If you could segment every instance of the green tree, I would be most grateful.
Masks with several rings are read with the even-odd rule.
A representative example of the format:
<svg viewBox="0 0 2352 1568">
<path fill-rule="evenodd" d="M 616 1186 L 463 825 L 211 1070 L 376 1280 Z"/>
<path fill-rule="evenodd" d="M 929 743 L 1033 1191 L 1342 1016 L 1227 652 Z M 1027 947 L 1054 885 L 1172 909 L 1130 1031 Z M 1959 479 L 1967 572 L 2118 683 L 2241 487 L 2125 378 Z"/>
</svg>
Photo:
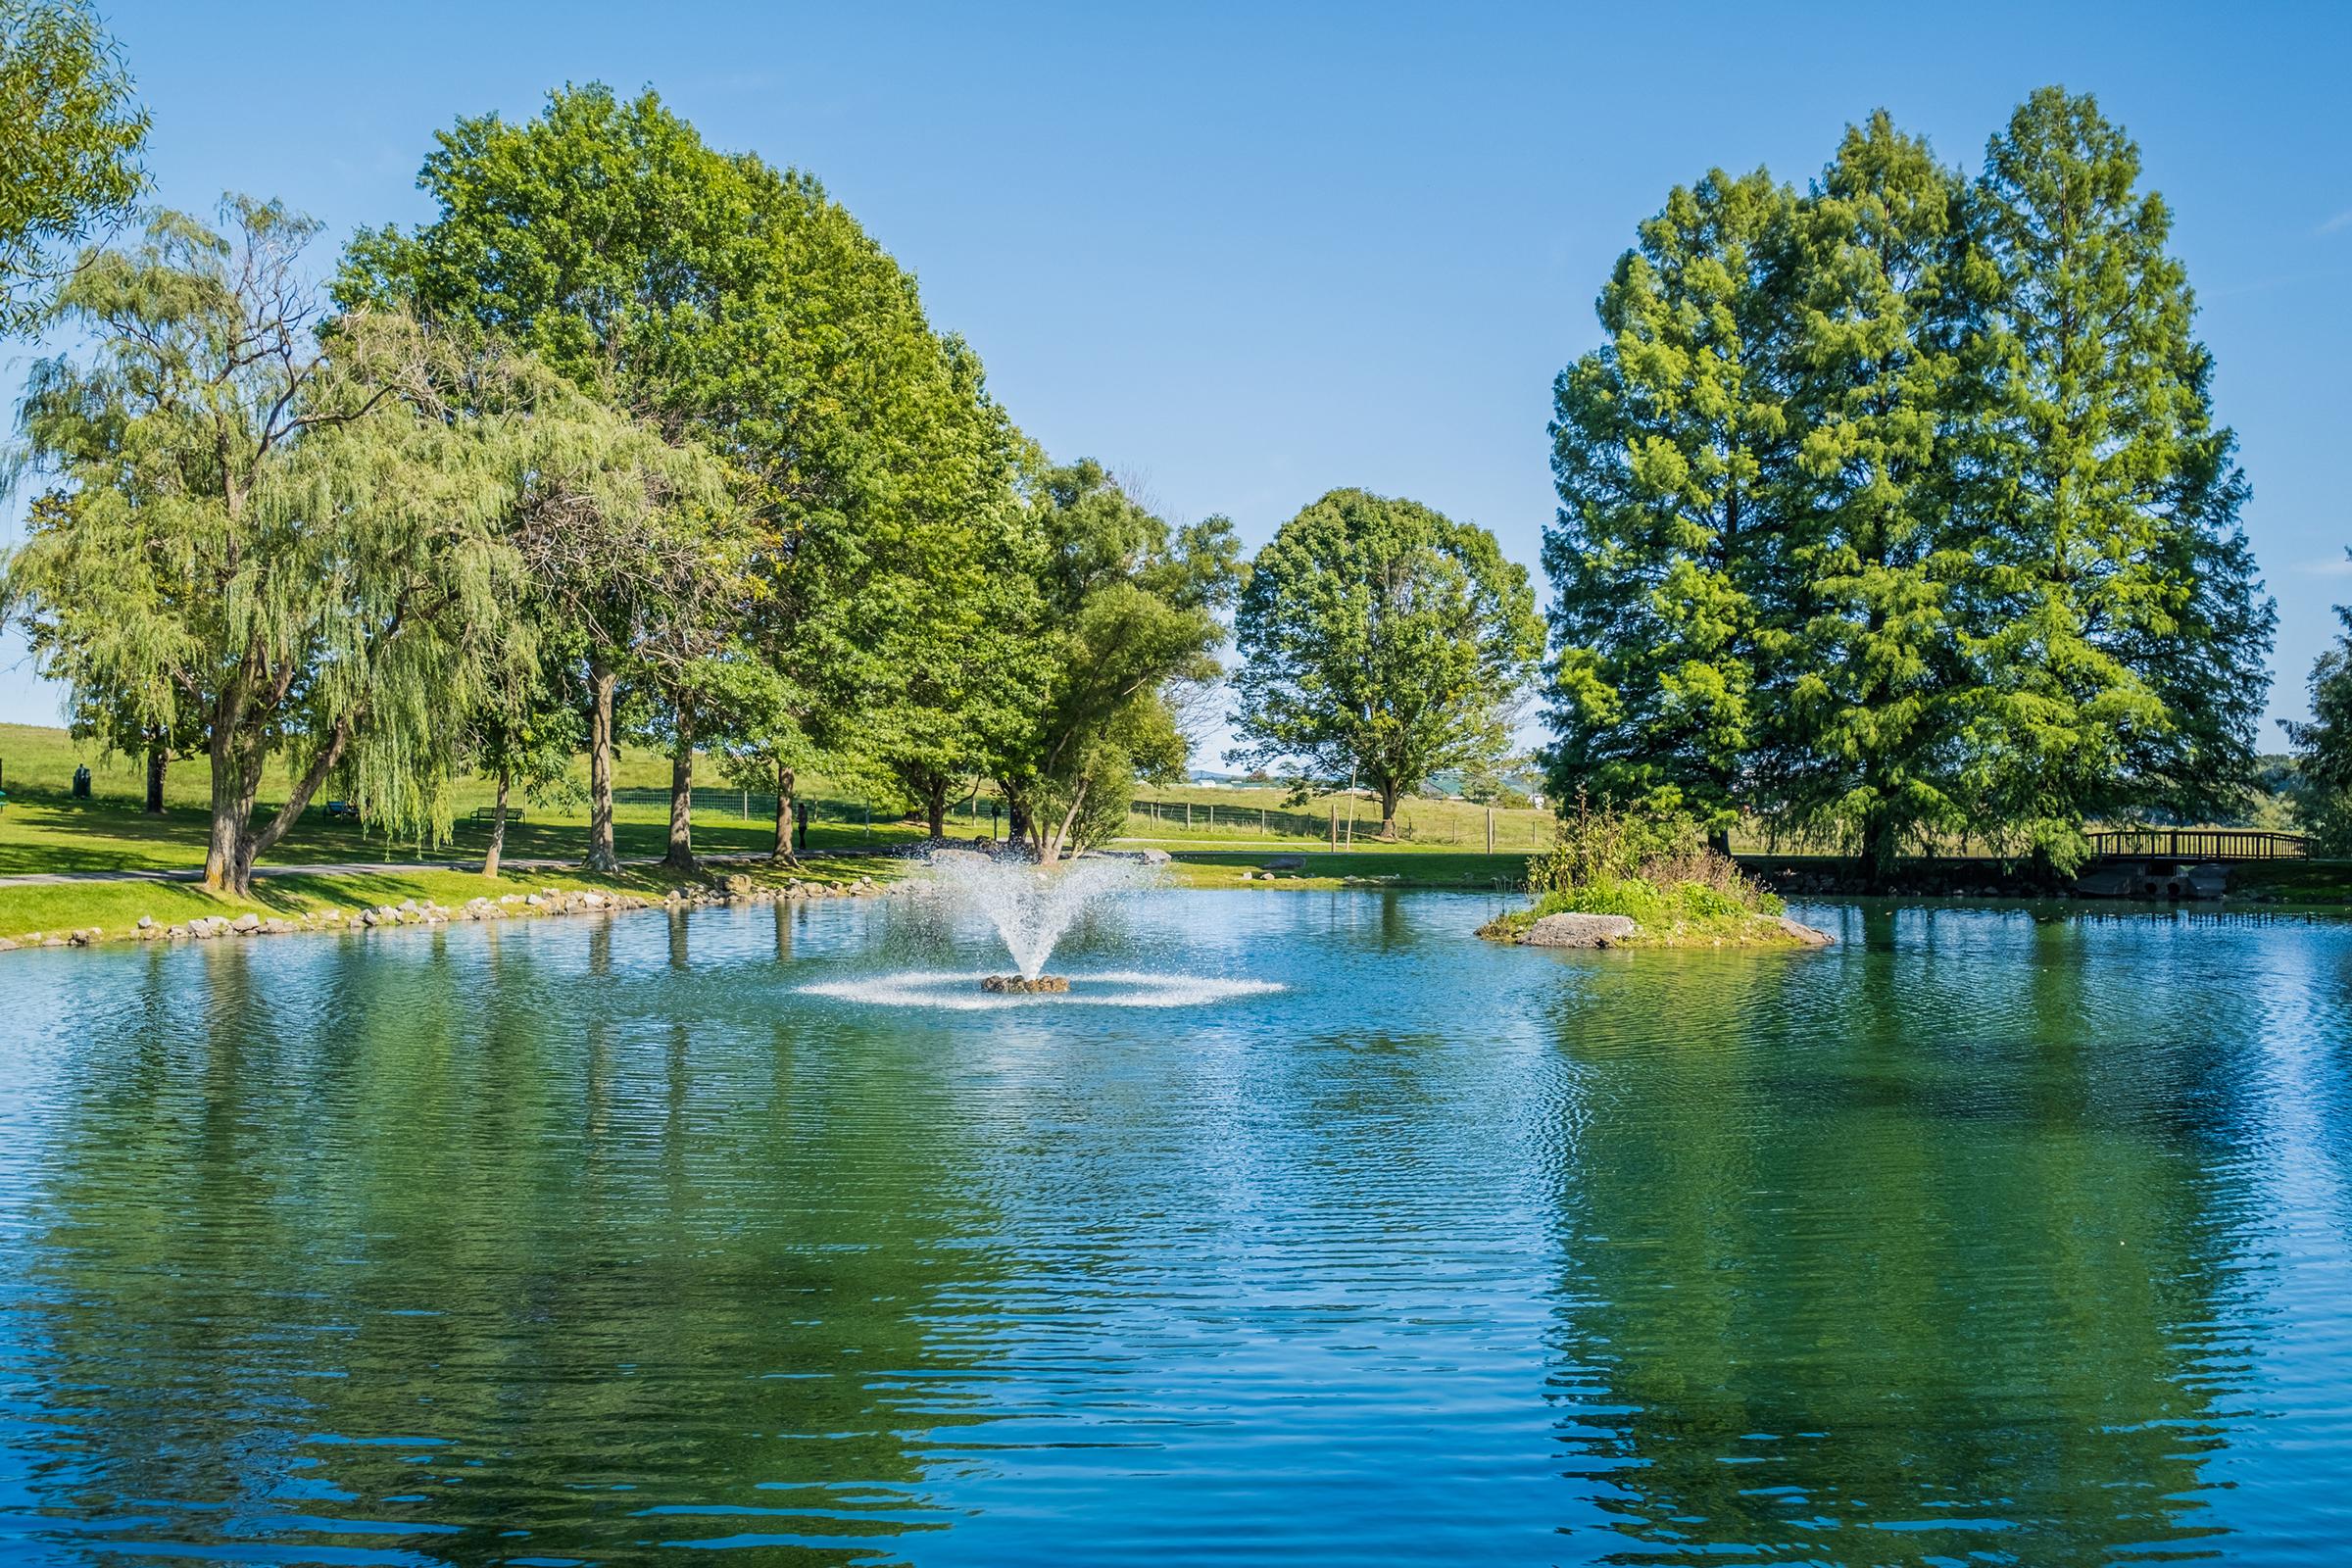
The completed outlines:
<svg viewBox="0 0 2352 1568">
<path fill-rule="evenodd" d="M 2068 864 L 2084 853 L 2082 822 L 2156 809 L 2194 810 L 2250 782 L 2274 612 L 2260 590 L 2237 518 L 2248 489 L 2234 459 L 2234 434 L 2213 417 L 2210 352 L 2193 335 L 2194 300 L 2180 264 L 2167 251 L 2172 216 L 2160 195 L 2139 189 L 2139 149 L 2090 99 L 2052 87 L 2036 90 L 1989 144 L 1973 219 L 1996 272 L 1984 414 L 1973 457 L 1983 603 L 1975 642 L 1987 689 L 1980 768 L 1991 815 L 2022 843 Z"/>
<path fill-rule="evenodd" d="M 1223 516 L 1174 528 L 1128 494 L 1098 463 L 1088 460 L 1043 473 L 1034 500 L 1041 538 L 1034 578 L 1037 620 L 1029 629 L 1040 666 L 1026 734 L 1000 761 L 999 783 L 1011 811 L 1013 837 L 1027 836 L 1044 863 L 1099 841 L 1124 820 L 1136 775 L 1169 778 L 1180 773 L 1190 751 L 1179 713 L 1183 687 L 1211 683 L 1220 671 L 1213 654 L 1224 636 L 1216 612 L 1233 600 L 1239 545 Z"/>
<path fill-rule="evenodd" d="M 68 683 L 75 704 L 148 693 L 135 716 L 163 724 L 199 714 L 213 777 L 207 886 L 246 892 L 255 859 L 283 837 L 330 774 L 345 778 L 362 810 L 393 830 L 445 831 L 448 777 L 515 563 L 495 526 L 506 500 L 498 465 L 471 427 L 451 420 L 434 376 L 434 342 L 406 317 L 361 313 L 338 322 L 329 349 L 315 338 L 316 310 L 299 274 L 299 256 L 316 225 L 273 205 L 234 199 L 223 208 L 233 238 L 173 213 L 157 218 L 139 246 L 85 256 L 57 301 L 55 318 L 92 340 L 87 359 L 37 364 L 21 414 L 27 462 L 73 497 L 62 525 L 34 534 L 9 563 L 9 591 L 45 654 L 44 673 Z M 282 752 L 292 772 L 288 798 L 265 824 L 253 819 L 265 773 Z"/>
<path fill-rule="evenodd" d="M 1770 645 L 1786 671 L 1764 715 L 1763 804 L 1777 824 L 1833 837 L 1858 849 L 1872 886 L 1886 883 L 1905 843 L 1965 820 L 1964 755 L 1960 742 L 1972 685 L 1954 611 L 1970 553 L 1954 512 L 1954 431 L 1970 396 L 1965 358 L 1975 329 L 1962 179 L 1881 113 L 1846 133 L 1836 158 L 1792 218 L 1782 295 L 1791 313 L 1787 382 L 1798 445 L 1784 502 L 1785 574 L 1768 586 Z"/>
<path fill-rule="evenodd" d="M 524 562 L 532 621 L 543 643 L 570 654 L 559 689 L 569 689 L 584 706 L 588 744 L 590 827 L 585 865 L 592 870 L 617 870 L 612 786 L 615 750 L 624 730 L 651 731 L 660 715 L 647 712 L 657 692 L 675 691 L 707 655 L 715 607 L 739 597 L 755 539 L 740 501 L 741 475 L 692 438 L 671 438 L 553 375 L 528 374 L 476 395 L 478 408 L 514 425 L 518 481 L 502 530 Z"/>
<path fill-rule="evenodd" d="M 2338 607 L 2335 612 L 2344 629 L 2335 642 L 2315 662 L 2309 681 L 2311 720 L 2285 726 L 2293 752 L 2291 791 L 2314 854 L 2340 858 L 2352 853 L 2352 609 Z"/>
<path fill-rule="evenodd" d="M 1772 674 L 1762 598 L 1787 569 L 1776 491 L 1786 484 L 1796 437 L 1788 404 L 1785 339 L 1795 324 L 1779 285 L 1779 257 L 1795 210 L 1795 195 L 1761 172 L 1736 178 L 1717 170 L 1692 187 L 1678 187 L 1618 263 L 1596 308 L 1607 341 L 1564 369 L 1555 383 L 1552 465 L 1561 508 L 1545 535 L 1544 564 L 1552 583 L 1548 781 L 1563 800 L 1578 793 L 1696 812 L 1721 831 L 1749 798 L 1748 766 L 1760 738 L 1759 692 Z"/>
<path fill-rule="evenodd" d="M 0 140 L 0 330 L 19 331 L 39 319 L 58 249 L 77 246 L 98 226 L 126 219 L 146 184 L 139 161 L 150 120 L 131 100 L 131 84 L 117 50 L 86 0 L 0 0 L 0 113 L 9 130 Z"/>
<path fill-rule="evenodd" d="M 1396 802 L 1439 770 L 1494 764 L 1509 749 L 1515 701 L 1543 652 L 1544 631 L 1525 568 L 1505 560 L 1493 534 L 1414 503 L 1344 488 L 1330 492 L 1290 519 L 1253 561 L 1236 612 L 1236 735 L 1244 742 L 1227 760 L 1253 765 L 1292 760 L 1312 779 L 1366 782 L 1380 794 L 1383 839 L 1395 839 Z"/>
<path fill-rule="evenodd" d="M 676 596 L 640 629 L 643 658 L 619 663 L 673 756 L 672 858 L 690 858 L 688 807 L 695 746 L 727 744 L 736 720 L 759 720 L 743 738 L 778 767 L 806 742 L 822 747 L 906 696 L 889 653 L 916 616 L 974 589 L 964 528 L 1004 490 L 1011 429 L 987 400 L 975 357 L 930 330 L 911 280 L 811 176 L 711 149 L 650 92 L 625 102 L 597 84 L 552 94 L 539 118 L 517 124 L 487 115 L 443 132 L 419 178 L 440 211 L 414 232 L 386 228 L 355 239 L 338 290 L 346 301 L 401 300 L 428 317 L 462 316 L 538 355 L 583 388 L 679 441 L 699 441 L 750 476 L 752 532 L 732 586 L 698 599 L 699 623 Z M 760 701 L 738 679 L 736 635 L 776 676 Z M 746 703 L 711 701 L 730 682 Z"/>
<path fill-rule="evenodd" d="M 112 754 L 144 759 L 146 779 L 145 810 L 154 815 L 165 811 L 164 789 L 170 762 L 204 751 L 202 716 L 158 670 L 140 665 L 120 671 L 141 684 L 116 689 L 105 686 L 94 668 L 91 680 L 69 691 L 68 732 L 76 738 L 96 741 Z M 24 523 L 27 538 L 39 540 L 72 532 L 77 519 L 74 495 L 52 489 L 32 498 Z M 32 615 L 24 623 L 36 667 L 61 667 L 74 652 L 62 643 L 71 623 Z"/>
</svg>

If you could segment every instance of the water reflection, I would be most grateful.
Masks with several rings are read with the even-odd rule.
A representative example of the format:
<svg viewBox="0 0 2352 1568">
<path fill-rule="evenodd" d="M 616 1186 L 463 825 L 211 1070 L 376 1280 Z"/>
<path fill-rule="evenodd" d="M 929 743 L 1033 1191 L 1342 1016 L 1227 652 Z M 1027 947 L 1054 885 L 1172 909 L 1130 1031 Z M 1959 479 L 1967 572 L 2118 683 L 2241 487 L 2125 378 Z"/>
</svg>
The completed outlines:
<svg viewBox="0 0 2352 1568">
<path fill-rule="evenodd" d="M 1069 964 L 1279 981 L 1285 990 L 1193 1008 L 898 1011 L 803 996 L 805 982 L 916 960 L 967 964 L 952 921 L 857 903 L 24 958 L 0 1062 L 0 1559 L 438 1562 L 643 1559 L 693 1544 L 788 1562 L 2080 1562 L 2190 1558 L 2325 1563 L 2352 1521 L 2352 1280 L 2344 1169 L 2352 935 L 2333 923 L 2090 920 L 1883 906 L 1804 911 L 1846 939 L 1824 956 L 1546 955 L 1476 943 L 1491 899 L 1288 893 L 1155 896 L 1072 932 Z"/>
</svg>

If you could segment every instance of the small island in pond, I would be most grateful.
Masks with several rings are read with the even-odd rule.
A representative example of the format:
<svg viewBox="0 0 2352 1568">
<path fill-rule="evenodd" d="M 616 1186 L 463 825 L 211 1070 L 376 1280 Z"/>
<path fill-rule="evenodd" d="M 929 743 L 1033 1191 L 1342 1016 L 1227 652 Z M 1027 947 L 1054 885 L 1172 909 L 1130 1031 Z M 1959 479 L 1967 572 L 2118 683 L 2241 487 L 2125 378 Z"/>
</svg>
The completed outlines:
<svg viewBox="0 0 2352 1568">
<path fill-rule="evenodd" d="M 1580 802 L 1554 850 L 1529 862 L 1530 906 L 1504 913 L 1481 927 L 1480 936 L 1511 944 L 1555 948 L 1690 947 L 1819 948 L 1835 943 L 1829 934 L 1788 918 L 1778 896 L 1746 876 L 1732 858 L 1704 842 L 1695 822 L 1683 818 L 1586 808 Z"/>
</svg>

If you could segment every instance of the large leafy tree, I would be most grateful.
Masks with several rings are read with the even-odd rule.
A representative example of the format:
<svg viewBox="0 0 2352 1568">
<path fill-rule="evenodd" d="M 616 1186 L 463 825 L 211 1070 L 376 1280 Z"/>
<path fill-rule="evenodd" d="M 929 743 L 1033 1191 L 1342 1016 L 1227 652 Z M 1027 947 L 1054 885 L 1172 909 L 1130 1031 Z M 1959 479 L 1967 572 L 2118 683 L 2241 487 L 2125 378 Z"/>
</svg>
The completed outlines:
<svg viewBox="0 0 2352 1568">
<path fill-rule="evenodd" d="M 1881 113 L 1846 133 L 1837 156 L 1791 220 L 1783 290 L 1790 316 L 1786 381 L 1799 443 L 1785 497 L 1785 575 L 1769 586 L 1771 645 L 1788 671 L 1765 719 L 1764 806 L 1780 823 L 1857 847 L 1873 884 L 1885 882 L 1905 843 L 1964 817 L 1962 729 L 1972 687 L 1955 621 L 1956 597 L 1969 553 L 1954 512 L 1953 431 L 1968 406 L 1965 356 L 1974 328 L 1963 181 Z"/>
<path fill-rule="evenodd" d="M 138 160 L 149 125 L 148 115 L 132 102 L 130 82 L 116 49 L 86 0 L 0 0 L 0 120 L 8 128 L 0 138 L 0 329 L 19 330 L 39 319 L 57 253 L 88 238 L 93 227 L 127 218 L 145 183 Z"/>
<path fill-rule="evenodd" d="M 635 708 L 673 752 L 672 858 L 689 856 L 687 818 L 695 748 L 740 741 L 777 760 L 808 742 L 820 745 L 906 695 L 888 651 L 901 627 L 974 585 L 963 528 L 1005 489 L 1008 426 L 987 402 L 974 360 L 930 330 L 911 280 L 811 176 L 714 150 L 650 92 L 628 101 L 595 85 L 554 93 L 535 120 L 467 119 L 441 136 L 419 178 L 440 211 L 417 230 L 384 229 L 356 239 L 339 287 L 345 300 L 400 300 L 429 317 L 462 315 L 539 356 L 584 388 L 675 440 L 700 442 L 750 477 L 752 531 L 730 584 L 708 582 L 693 604 L 670 598 L 642 658 L 607 661 L 635 687 Z M 767 664 L 773 681 L 748 680 L 745 658 Z"/>
<path fill-rule="evenodd" d="M 2141 189 L 2139 150 L 2088 96 L 2038 89 L 1990 142 L 1973 205 L 1981 241 L 1996 271 L 1981 443 L 1974 463 L 1984 604 L 1976 641 L 1987 687 L 1984 780 L 1993 815 L 2027 844 L 2065 861 L 2082 853 L 2081 822 L 2150 809 L 2195 810 L 2250 779 L 2274 612 L 2260 592 L 2237 517 L 2248 488 L 2234 461 L 2234 434 L 2214 417 L 2211 354 L 2193 335 L 2194 300 L 2180 262 L 2168 252 L 2172 215 L 2160 195 Z"/>
<path fill-rule="evenodd" d="M 1238 546 L 1230 522 L 1221 516 L 1175 528 L 1131 496 L 1095 461 L 1049 469 L 1037 482 L 1034 503 L 1040 536 L 1033 579 L 1037 620 L 1026 629 L 1039 663 L 1029 725 L 999 761 L 999 781 L 1012 812 L 1014 834 L 1027 837 L 1046 864 L 1099 840 L 1126 818 L 1131 785 L 1138 774 L 1166 778 L 1180 773 L 1190 750 L 1181 720 L 1180 689 L 1215 680 L 1220 670 L 1214 656 L 1224 634 L 1216 612 L 1231 602 L 1238 577 Z"/>
<path fill-rule="evenodd" d="M 2316 853 L 2339 858 L 2352 850 L 2352 611 L 2339 606 L 2335 612 L 2345 631 L 2315 662 L 2309 681 L 2311 720 L 2286 726 L 2294 752 L 2294 770 L 2300 812 Z"/>
<path fill-rule="evenodd" d="M 1384 839 L 1395 837 L 1396 801 L 1438 770 L 1494 764 L 1509 749 L 1514 702 L 1542 653 L 1544 632 L 1525 568 L 1505 560 L 1493 534 L 1414 503 L 1348 489 L 1330 492 L 1286 522 L 1253 562 L 1237 609 L 1236 734 L 1244 743 L 1231 760 L 1262 764 L 1290 760 L 1318 780 L 1362 779 L 1380 794 Z"/>
<path fill-rule="evenodd" d="M 1608 342 L 1564 370 L 1555 392 L 1554 465 L 1562 505 L 1544 556 L 1553 583 L 1553 784 L 1696 810 L 1721 832 L 1739 813 L 1848 845 L 1882 880 L 1902 849 L 1961 827 L 2071 863 L 2087 818 L 2160 811 L 2185 817 L 2233 809 L 2250 776 L 2274 616 L 2237 519 L 2247 487 L 2211 404 L 2211 371 L 2161 199 L 2138 188 L 2138 152 L 2087 100 L 2045 88 L 2021 107 L 1969 186 L 1881 115 L 1849 131 L 1832 165 L 1802 197 L 1758 175 L 1674 191 L 1599 302 Z"/>
<path fill-rule="evenodd" d="M 1562 371 L 1555 385 L 1552 463 L 1561 507 L 1544 542 L 1544 565 L 1553 583 L 1550 782 L 1563 799 L 1583 788 L 1604 797 L 1693 810 L 1721 828 L 1749 798 L 1749 765 L 1760 739 L 1760 691 L 1772 677 L 1761 600 L 1786 570 L 1778 497 L 1794 453 L 1784 341 L 1794 325 L 1777 270 L 1796 197 L 1761 172 L 1738 178 L 1720 172 L 1670 193 L 1664 211 L 1641 226 L 1638 245 L 1621 258 L 1596 306 L 1607 340 Z"/>
<path fill-rule="evenodd" d="M 160 216 L 137 246 L 85 256 L 57 301 L 54 318 L 91 341 L 87 355 L 37 365 L 21 413 L 28 463 L 69 497 L 58 523 L 34 533 L 9 564 L 9 589 L 52 675 L 83 701 L 131 702 L 126 728 L 200 726 L 213 776 L 207 885 L 245 892 L 255 860 L 280 839 L 330 776 L 341 775 L 363 809 L 389 828 L 435 832 L 448 826 L 447 781 L 460 751 L 459 720 L 469 705 L 516 565 L 497 527 L 509 480 L 475 427 L 451 419 L 430 336 L 400 315 L 355 314 L 321 344 L 299 255 L 316 226 L 275 205 L 236 199 L 225 206 L 226 236 L 175 213 Z M 267 772 L 282 756 L 292 778 L 284 804 L 263 823 L 254 810 Z"/>
</svg>

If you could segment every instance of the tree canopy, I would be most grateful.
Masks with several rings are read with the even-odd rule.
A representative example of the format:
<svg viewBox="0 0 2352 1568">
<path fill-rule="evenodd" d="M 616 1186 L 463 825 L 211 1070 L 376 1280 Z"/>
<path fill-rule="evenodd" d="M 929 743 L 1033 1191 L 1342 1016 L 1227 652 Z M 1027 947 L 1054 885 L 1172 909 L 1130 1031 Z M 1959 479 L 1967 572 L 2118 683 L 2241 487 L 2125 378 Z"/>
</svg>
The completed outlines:
<svg viewBox="0 0 2352 1568">
<path fill-rule="evenodd" d="M 1189 751 L 1174 687 L 1207 685 L 1221 673 L 1214 655 L 1225 634 L 1216 612 L 1231 603 L 1238 575 L 1238 544 L 1227 518 L 1175 527 L 1139 502 L 1092 460 L 1047 470 L 1037 482 L 1032 509 L 1039 533 L 1032 570 L 1036 684 L 1028 699 L 1033 716 L 1000 761 L 999 781 L 1015 816 L 1049 864 L 1070 848 L 1085 848 L 1124 823 L 1133 778 L 1179 775 Z"/>
<path fill-rule="evenodd" d="M 508 468 L 479 431 L 449 421 L 434 341 L 399 313 L 347 316 L 323 343 L 298 260 L 316 225 L 273 204 L 235 199 L 224 206 L 225 235 L 176 213 L 158 216 L 139 244 L 84 257 L 57 301 L 55 316 L 90 336 L 90 355 L 37 364 L 22 411 L 27 463 L 61 486 L 63 498 L 8 564 L 11 601 L 32 624 L 45 674 L 65 681 L 77 702 L 119 706 L 118 729 L 202 732 L 214 779 L 207 885 L 244 892 L 256 858 L 282 837 L 331 773 L 343 777 L 363 807 L 394 829 L 445 829 L 457 726 L 472 702 L 486 648 L 506 627 L 501 599 L 519 564 L 498 531 Z M 267 824 L 252 819 L 265 771 L 282 750 L 291 754 L 291 793 Z"/>
<path fill-rule="evenodd" d="M 1760 173 L 1676 189 L 1619 265 L 1598 305 L 1607 341 L 1560 373 L 1552 429 L 1560 510 L 1544 548 L 1552 584 L 1550 770 L 1555 787 L 1696 811 L 1720 831 L 1744 814 L 1777 831 L 1849 846 L 1883 878 L 1899 850 L 1964 830 L 2069 866 L 2082 855 L 2084 819 L 2226 811 L 2250 783 L 2273 618 L 2237 518 L 2247 493 L 2230 433 L 2212 414 L 2212 357 L 2193 336 L 2193 307 L 2161 198 L 2140 189 L 2137 148 L 2088 99 L 2047 88 L 2020 107 L 1971 180 L 1880 114 L 1848 131 L 1832 162 L 1801 195 Z"/>
<path fill-rule="evenodd" d="M 1516 699 L 1543 650 L 1543 628 L 1525 568 L 1506 560 L 1493 534 L 1409 501 L 1336 489 L 1300 511 L 1253 560 L 1237 611 L 1236 734 L 1244 743 L 1228 760 L 1255 764 L 1290 761 L 1312 779 L 1365 781 L 1381 796 L 1384 839 L 1395 837 L 1396 801 L 1442 769 L 1494 767 L 1509 751 Z"/>
<path fill-rule="evenodd" d="M 18 331 L 40 320 L 58 252 L 90 238 L 93 228 L 128 218 L 146 183 L 139 160 L 149 126 L 149 115 L 132 101 L 129 75 L 87 0 L 0 0 L 0 118 L 9 129 L 0 139 L 0 330 Z"/>
</svg>

